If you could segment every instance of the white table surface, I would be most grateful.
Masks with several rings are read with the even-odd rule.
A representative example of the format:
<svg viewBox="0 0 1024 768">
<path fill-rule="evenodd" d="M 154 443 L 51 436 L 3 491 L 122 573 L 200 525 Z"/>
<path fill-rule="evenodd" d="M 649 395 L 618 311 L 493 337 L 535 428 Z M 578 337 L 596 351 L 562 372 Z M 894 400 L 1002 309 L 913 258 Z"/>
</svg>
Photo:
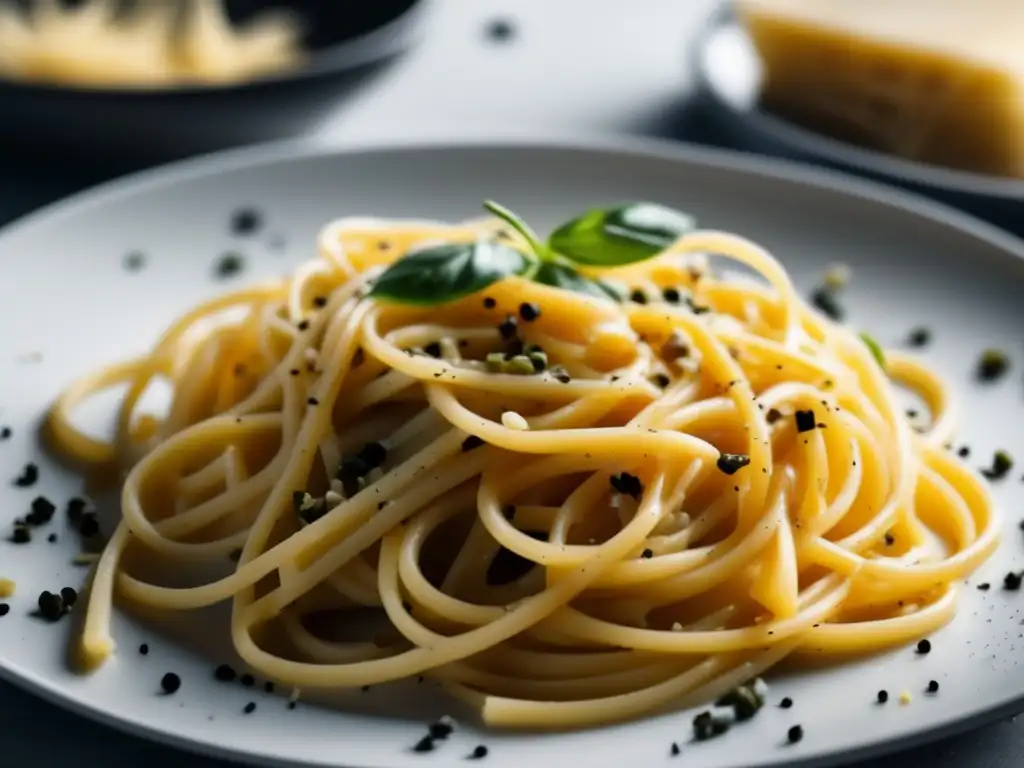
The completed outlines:
<svg viewBox="0 0 1024 768">
<path fill-rule="evenodd" d="M 371 136 L 398 140 L 426 136 L 460 136 L 486 134 L 548 136 L 620 133 L 676 138 L 687 137 L 691 115 L 685 110 L 690 80 L 687 64 L 687 47 L 716 0 L 432 0 L 419 44 L 344 102 L 309 136 L 312 141 L 335 145 Z M 160 768 L 189 764 L 190 768 L 225 768 L 226 763 L 188 755 L 129 736 L 71 715 L 0 681 L 0 768 L 30 768 L 56 766 L 106 767 L 118 760 Z M 978 731 L 872 763 L 880 768 L 902 768 L 907 765 L 941 768 L 1016 768 L 1024 764 L 1024 719 L 994 724 Z M 82 187 L 86 179 L 51 172 L 32 173 L 12 184 L 0 169 L 0 222 Z M 505 43 L 491 42 L 484 34 L 485 24 L 498 17 L 514 23 L 515 36 Z"/>
</svg>

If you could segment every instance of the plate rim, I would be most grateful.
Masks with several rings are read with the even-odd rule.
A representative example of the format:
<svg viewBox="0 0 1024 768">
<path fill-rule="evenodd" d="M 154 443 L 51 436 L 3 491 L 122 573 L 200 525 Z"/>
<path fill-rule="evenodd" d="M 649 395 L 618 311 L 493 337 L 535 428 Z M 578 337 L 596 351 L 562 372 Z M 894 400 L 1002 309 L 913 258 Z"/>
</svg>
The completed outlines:
<svg viewBox="0 0 1024 768">
<path fill-rule="evenodd" d="M 742 28 L 730 5 L 726 4 L 718 7 L 711 13 L 694 38 L 689 61 L 695 82 L 695 89 L 752 129 L 805 156 L 814 156 L 826 161 L 836 163 L 851 171 L 867 173 L 916 185 L 931 190 L 940 190 L 1010 202 L 1024 202 L 1024 180 L 974 173 L 905 159 L 882 152 L 860 147 L 805 128 L 757 108 L 743 109 L 724 96 L 706 66 L 707 52 L 712 41 L 726 29 Z"/>
<path fill-rule="evenodd" d="M 575 137 L 470 136 L 458 138 L 448 137 L 361 139 L 329 147 L 306 140 L 287 140 L 216 152 L 147 169 L 94 186 L 16 218 L 0 228 L 0 249 L 7 241 L 96 206 L 113 205 L 137 193 L 174 186 L 211 175 L 286 162 L 382 154 L 462 151 L 469 150 L 592 153 L 623 158 L 697 165 L 830 191 L 863 203 L 879 204 L 937 227 L 963 234 L 999 252 L 1000 257 L 1024 262 L 1024 239 L 947 205 L 881 183 L 781 159 L 751 156 L 740 152 L 658 139 L 611 137 Z M 0 679 L 71 713 L 103 724 L 121 732 L 176 749 L 235 762 L 248 761 L 258 765 L 284 765 L 323 766 L 328 764 L 295 756 L 283 764 L 275 756 L 241 746 L 226 746 L 212 738 L 200 738 L 130 716 L 124 717 L 65 696 L 62 686 L 32 669 L 9 665 L 0 658 Z M 785 764 L 802 768 L 830 765 L 898 751 L 964 732 L 1022 710 L 1024 690 L 993 699 L 990 705 L 969 715 L 936 722 L 895 739 L 872 741 L 840 752 L 797 758 Z"/>
</svg>

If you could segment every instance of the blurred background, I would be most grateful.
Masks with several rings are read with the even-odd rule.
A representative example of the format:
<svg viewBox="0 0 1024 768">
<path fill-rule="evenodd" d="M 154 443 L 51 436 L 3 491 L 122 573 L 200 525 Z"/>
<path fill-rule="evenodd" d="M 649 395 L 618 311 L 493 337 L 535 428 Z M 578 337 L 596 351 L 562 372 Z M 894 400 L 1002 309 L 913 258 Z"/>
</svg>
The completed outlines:
<svg viewBox="0 0 1024 768">
<path fill-rule="evenodd" d="M 0 172 L 7 183 L 0 195 L 0 217 L 5 219 L 97 181 L 173 159 L 253 142 L 292 137 L 335 144 L 374 137 L 414 139 L 429 134 L 615 133 L 694 141 L 814 162 L 878 179 L 938 198 L 1020 233 L 1024 192 L 1024 60 L 1017 51 L 1024 26 L 1024 4 L 1018 0 L 657 0 L 364 0 L 0 0 Z"/>
<path fill-rule="evenodd" d="M 612 135 L 692 142 L 798 160 L 880 180 L 950 203 L 1018 233 L 1024 232 L 1024 20 L 1024 0 L 579 0 L 0 0 L 0 223 L 107 179 L 179 158 L 270 140 L 292 138 L 325 146 L 444 137 L 572 137 Z M 0 683 L 0 718 L 5 736 L 4 766 L 106 764 L 126 751 L 157 766 L 179 765 L 181 755 L 83 721 Z M 1008 722 L 873 764 L 893 768 L 910 760 L 940 768 L 1000 768 L 1020 765 L 1024 728 Z M 196 768 L 214 768 L 215 762 L 189 757 Z"/>
</svg>

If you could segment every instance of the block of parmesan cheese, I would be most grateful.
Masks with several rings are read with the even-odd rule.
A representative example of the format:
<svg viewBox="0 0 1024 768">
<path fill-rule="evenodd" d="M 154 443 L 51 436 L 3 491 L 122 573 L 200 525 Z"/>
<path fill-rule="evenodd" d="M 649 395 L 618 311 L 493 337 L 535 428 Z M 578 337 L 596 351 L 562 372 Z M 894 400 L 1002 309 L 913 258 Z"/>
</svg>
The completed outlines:
<svg viewBox="0 0 1024 768">
<path fill-rule="evenodd" d="M 1024 0 L 738 0 L 737 9 L 763 62 L 762 103 L 768 110 L 806 126 L 852 142 L 922 162 L 987 174 L 1024 178 Z"/>
</svg>

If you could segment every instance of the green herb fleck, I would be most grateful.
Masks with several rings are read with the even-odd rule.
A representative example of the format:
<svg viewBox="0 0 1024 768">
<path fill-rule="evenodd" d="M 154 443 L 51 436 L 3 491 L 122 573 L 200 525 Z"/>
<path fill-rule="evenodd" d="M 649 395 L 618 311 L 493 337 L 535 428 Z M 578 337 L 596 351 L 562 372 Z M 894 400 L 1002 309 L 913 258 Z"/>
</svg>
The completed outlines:
<svg viewBox="0 0 1024 768">
<path fill-rule="evenodd" d="M 1013 468 L 1013 459 L 1005 450 L 998 450 L 994 454 L 991 466 L 982 470 L 982 474 L 989 479 L 1001 479 L 1007 475 Z"/>
<path fill-rule="evenodd" d="M 723 696 L 716 702 L 716 706 L 733 708 L 737 721 L 749 720 L 762 708 L 765 702 L 764 696 L 759 691 L 761 685 L 753 683 L 740 686 Z"/>
<path fill-rule="evenodd" d="M 221 256 L 215 266 L 215 275 L 219 278 L 225 279 L 239 274 L 245 268 L 245 261 L 243 256 L 237 252 L 228 252 Z"/>
<path fill-rule="evenodd" d="M 878 365 L 884 370 L 886 366 L 884 351 L 875 339 L 867 333 L 863 332 L 859 334 L 861 340 L 868 348 Z"/>
<path fill-rule="evenodd" d="M 978 378 L 984 381 L 993 381 L 1003 376 L 1009 370 L 1009 358 L 1003 351 L 996 349 L 988 349 L 983 352 L 979 360 L 977 371 Z"/>
<path fill-rule="evenodd" d="M 733 475 L 740 469 L 749 465 L 751 460 L 749 455 L 728 453 L 721 453 L 717 461 L 717 466 L 720 471 L 727 475 Z"/>
<path fill-rule="evenodd" d="M 835 291 L 828 288 L 819 288 L 812 293 L 811 298 L 812 304 L 832 320 L 841 321 L 845 316 L 845 312 L 839 302 Z"/>
</svg>

